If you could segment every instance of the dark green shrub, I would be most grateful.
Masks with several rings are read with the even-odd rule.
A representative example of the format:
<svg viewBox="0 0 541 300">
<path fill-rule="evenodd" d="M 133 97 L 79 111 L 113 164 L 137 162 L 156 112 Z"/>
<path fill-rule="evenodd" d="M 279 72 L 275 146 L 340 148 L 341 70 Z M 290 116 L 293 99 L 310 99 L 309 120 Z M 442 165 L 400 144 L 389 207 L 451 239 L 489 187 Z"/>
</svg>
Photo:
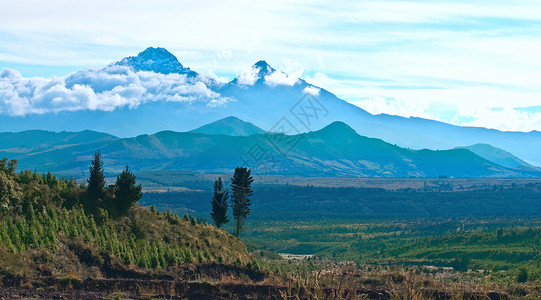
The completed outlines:
<svg viewBox="0 0 541 300">
<path fill-rule="evenodd" d="M 528 271 L 524 268 L 520 268 L 517 277 L 517 282 L 519 283 L 523 283 L 528 281 Z"/>
</svg>

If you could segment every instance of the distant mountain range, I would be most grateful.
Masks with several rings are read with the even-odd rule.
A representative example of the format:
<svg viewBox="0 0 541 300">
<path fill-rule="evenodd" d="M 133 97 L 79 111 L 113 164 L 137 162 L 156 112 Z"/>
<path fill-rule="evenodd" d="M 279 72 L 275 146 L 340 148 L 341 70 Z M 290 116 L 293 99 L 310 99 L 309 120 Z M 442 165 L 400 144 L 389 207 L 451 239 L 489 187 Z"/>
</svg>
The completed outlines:
<svg viewBox="0 0 541 300">
<path fill-rule="evenodd" d="M 66 88 L 89 86 L 95 91 L 111 97 L 110 106 L 105 111 L 94 108 L 82 110 L 60 110 L 53 112 L 33 113 L 22 116 L 11 116 L 0 113 L 0 131 L 18 131 L 36 129 L 59 131 L 76 131 L 91 130 L 108 133 L 121 137 L 126 137 L 153 133 L 165 130 L 178 131 L 187 131 L 225 117 L 234 116 L 257 125 L 266 131 L 283 132 L 294 135 L 319 130 L 336 121 L 345 122 L 363 136 L 380 139 L 399 146 L 418 150 L 423 149 L 443 150 L 477 144 L 488 144 L 515 155 L 517 159 L 526 163 L 541 166 L 541 132 L 505 132 L 483 128 L 461 127 L 431 120 L 387 115 L 373 115 L 343 100 L 326 90 L 312 85 L 302 79 L 294 78 L 274 69 L 263 60 L 254 64 L 251 73 L 243 74 L 229 82 L 223 83 L 201 76 L 196 72 L 182 65 L 173 54 L 162 48 L 149 48 L 135 56 L 128 57 L 101 69 L 84 69 L 65 78 Z M 132 78 L 110 66 L 127 67 L 139 74 L 137 78 Z M 223 129 L 202 127 L 192 133 L 214 134 Z M 236 128 L 237 132 L 220 132 L 224 134 L 239 135 L 244 132 L 259 133 L 252 128 Z M 473 151 L 477 153 L 487 152 L 476 147 Z M 390 174 L 410 174 L 393 170 Z M 297 161 L 299 167 L 308 163 Z M 169 86 L 162 86 L 167 79 Z M 146 97 L 152 100 L 138 101 Z M 157 74 L 163 77 L 153 78 Z M 143 80 L 146 86 L 140 86 Z"/>
<path fill-rule="evenodd" d="M 539 168 L 536 168 L 515 156 L 513 154 L 493 146 L 486 144 L 477 144 L 464 147 L 458 147 L 461 148 L 467 149 L 480 156 L 491 161 L 500 165 L 508 168 L 528 170 L 539 170 Z"/>
<path fill-rule="evenodd" d="M 293 135 L 265 132 L 257 126 L 234 117 L 229 117 L 188 132 L 162 131 L 152 135 L 141 135 L 131 138 L 119 138 L 108 134 L 89 131 L 56 133 L 44 131 L 27 131 L 16 133 L 0 133 L 0 155 L 19 160 L 20 167 L 34 169 L 41 172 L 51 171 L 76 177 L 84 177 L 93 154 L 98 148 L 102 152 L 107 172 L 118 172 L 128 164 L 136 171 L 183 170 L 212 173 L 232 172 L 235 167 L 242 165 L 251 167 L 256 175 L 338 176 L 357 177 L 435 177 L 439 176 L 460 177 L 541 177 L 541 171 L 523 162 L 512 165 L 503 166 L 494 160 L 508 162 L 496 148 L 490 146 L 492 151 L 480 151 L 480 156 L 468 149 L 434 150 L 413 150 L 399 147 L 380 140 L 359 135 L 356 131 L 343 122 L 334 122 L 320 130 Z M 475 151 L 478 146 L 471 146 Z"/>
</svg>

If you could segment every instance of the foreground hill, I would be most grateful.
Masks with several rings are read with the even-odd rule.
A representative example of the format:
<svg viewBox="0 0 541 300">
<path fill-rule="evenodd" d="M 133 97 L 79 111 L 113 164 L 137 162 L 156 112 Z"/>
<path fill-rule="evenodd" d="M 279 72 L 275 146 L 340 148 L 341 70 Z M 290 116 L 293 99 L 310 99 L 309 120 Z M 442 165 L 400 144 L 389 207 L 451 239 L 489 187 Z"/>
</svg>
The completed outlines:
<svg viewBox="0 0 541 300">
<path fill-rule="evenodd" d="M 294 78 L 273 68 L 264 61 L 257 62 L 247 74 L 241 74 L 230 82 L 223 83 L 201 76 L 181 64 L 176 57 L 165 49 L 151 47 L 134 56 L 130 56 L 103 68 L 84 69 L 69 75 L 62 83 L 68 95 L 61 95 L 53 99 L 66 100 L 64 105 L 76 105 L 63 110 L 54 106 L 47 112 L 41 106 L 36 110 L 44 113 L 36 114 L 31 111 L 24 116 L 18 111 L 9 113 L 10 105 L 30 96 L 29 104 L 37 103 L 46 106 L 38 95 L 27 95 L 32 85 L 13 94 L 15 98 L 6 100 L 6 108 L 0 116 L 1 131 L 19 131 L 37 128 L 58 131 L 68 130 L 79 131 L 87 129 L 105 132 L 124 137 L 153 133 L 163 130 L 184 131 L 207 124 L 219 118 L 234 116 L 253 123 L 265 130 L 270 130 L 284 117 L 294 126 L 296 133 L 318 130 L 335 121 L 345 122 L 363 136 L 382 139 L 393 144 L 414 149 L 448 149 L 460 146 L 484 143 L 503 149 L 534 165 L 541 165 L 541 157 L 538 150 L 541 146 L 541 133 L 536 131 L 528 132 L 504 132 L 484 128 L 462 127 L 420 118 L 407 118 L 382 114 L 374 115 L 337 97 L 327 90 L 314 86 L 302 79 Z M 14 70 L 5 70 L 1 78 L 7 91 L 16 90 L 19 83 L 25 81 Z M 104 104 L 101 108 L 98 102 L 87 108 L 84 100 L 71 95 L 83 86 Z M 118 97 L 112 104 L 107 100 L 112 97 Z"/>
<path fill-rule="evenodd" d="M 70 289 L 75 285 L 83 286 L 89 280 L 118 278 L 127 279 L 141 279 L 196 280 L 207 276 L 218 278 L 231 275 L 244 276 L 245 282 L 262 279 L 266 275 L 258 271 L 258 267 L 242 241 L 226 232 L 204 222 L 200 222 L 186 215 L 182 218 L 167 211 L 162 213 L 135 205 L 116 216 L 100 208 L 93 214 L 87 206 L 90 193 L 85 185 L 78 185 L 74 180 L 60 179 L 50 173 L 41 175 L 30 171 L 15 172 L 16 165 L 13 161 L 1 160 L 0 165 L 0 260 L 0 297 L 4 297 L 4 287 L 19 286 L 22 280 L 29 282 L 23 286 L 28 289 L 46 286 L 50 288 Z M 102 282 L 89 288 L 99 291 L 105 289 Z M 99 198 L 92 206 L 104 205 Z M 108 201 L 119 201 L 112 196 Z M 118 285 L 113 288 L 123 290 Z"/>
<path fill-rule="evenodd" d="M 77 143 L 60 139 L 47 145 L 32 138 L 35 132 L 24 132 L 5 136 L 16 135 L 20 141 L 17 148 L 10 139 L 0 142 L 0 156 L 7 156 L 17 159 L 22 167 L 45 171 L 49 170 L 78 177 L 84 177 L 89 159 L 98 148 L 102 151 L 108 172 L 119 172 L 126 164 L 133 165 L 135 171 L 186 170 L 213 173 L 229 173 L 237 166 L 242 165 L 252 168 L 256 175 L 272 174 L 310 176 L 389 177 L 532 177 L 541 175 L 536 169 L 513 168 L 505 167 L 481 157 L 467 149 L 458 149 L 435 151 L 405 149 L 378 139 L 361 136 L 345 123 L 335 122 L 320 130 L 296 135 L 286 135 L 278 133 L 252 134 L 254 126 L 237 119 L 228 118 L 198 130 L 212 133 L 162 131 L 152 135 L 142 135 L 131 138 L 116 138 L 95 133 L 96 137 Z M 46 132 L 43 135 L 61 135 L 78 136 L 77 132 L 57 134 Z M 217 126 L 226 123 L 230 126 Z M 227 132 L 232 135 L 219 134 Z"/>
</svg>

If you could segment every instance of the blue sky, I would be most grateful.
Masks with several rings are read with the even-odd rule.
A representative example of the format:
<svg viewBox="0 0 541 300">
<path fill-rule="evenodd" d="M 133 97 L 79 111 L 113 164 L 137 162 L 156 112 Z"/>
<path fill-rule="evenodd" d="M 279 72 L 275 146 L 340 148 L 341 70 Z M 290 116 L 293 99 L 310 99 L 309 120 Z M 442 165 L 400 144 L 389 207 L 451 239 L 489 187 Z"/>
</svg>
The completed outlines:
<svg viewBox="0 0 541 300">
<path fill-rule="evenodd" d="M 101 67 L 126 56 L 135 55 L 149 46 L 165 47 L 178 57 L 183 64 L 201 73 L 227 80 L 247 70 L 258 60 L 265 59 L 275 68 L 303 78 L 336 94 L 340 97 L 371 112 L 430 118 L 455 124 L 521 131 L 541 130 L 541 1 L 227 1 L 87 1 L 49 0 L 34 1 L 0 1 L 0 73 L 5 67 L 17 70 L 25 77 L 62 77 L 83 67 Z"/>
</svg>

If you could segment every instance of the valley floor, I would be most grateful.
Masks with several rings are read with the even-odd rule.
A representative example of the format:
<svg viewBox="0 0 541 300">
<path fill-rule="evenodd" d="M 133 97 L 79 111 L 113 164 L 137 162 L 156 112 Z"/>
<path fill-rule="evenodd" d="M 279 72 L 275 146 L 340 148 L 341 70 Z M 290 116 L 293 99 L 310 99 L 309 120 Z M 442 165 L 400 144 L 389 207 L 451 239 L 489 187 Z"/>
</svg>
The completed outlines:
<svg viewBox="0 0 541 300">
<path fill-rule="evenodd" d="M 352 274 L 359 286 L 371 286 L 366 282 L 379 283 L 371 289 L 382 291 L 400 290 L 402 295 L 427 289 L 444 292 L 458 293 L 493 292 L 513 298 L 541 298 L 541 186 L 539 179 L 454 179 L 444 178 L 422 179 L 352 179 L 334 181 L 326 178 L 301 178 L 269 176 L 255 186 L 252 211 L 242 236 L 252 254 L 260 258 L 260 266 L 272 273 L 301 277 L 321 273 L 335 274 L 335 286 L 339 274 Z M 146 193 L 141 201 L 142 205 L 153 205 L 160 210 L 170 209 L 178 213 L 188 212 L 201 218 L 208 218 L 210 192 L 204 189 L 212 175 L 202 175 L 183 186 L 167 187 L 167 177 L 155 178 L 153 192 Z M 326 283 L 326 287 L 332 286 L 332 280 Z M 229 223 L 224 229 L 231 231 Z M 407 288 L 397 288 L 403 283 Z"/>
</svg>

